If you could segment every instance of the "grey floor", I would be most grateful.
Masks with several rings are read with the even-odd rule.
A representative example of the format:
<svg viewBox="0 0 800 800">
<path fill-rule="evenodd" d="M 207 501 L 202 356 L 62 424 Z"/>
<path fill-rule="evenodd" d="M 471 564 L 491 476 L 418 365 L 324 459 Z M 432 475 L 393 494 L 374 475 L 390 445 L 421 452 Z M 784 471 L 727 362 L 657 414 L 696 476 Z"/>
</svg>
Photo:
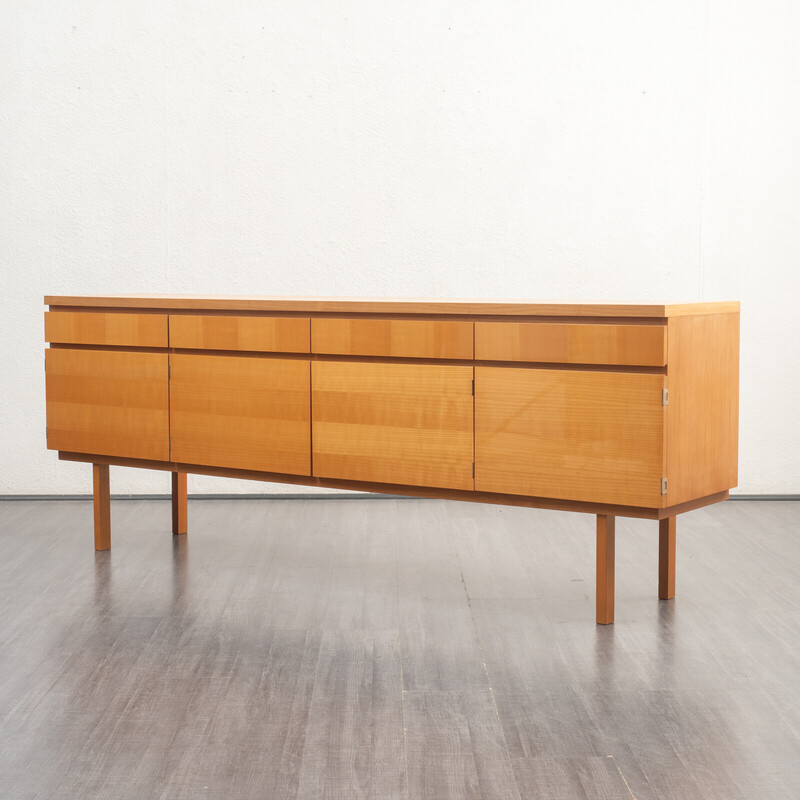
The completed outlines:
<svg viewBox="0 0 800 800">
<path fill-rule="evenodd" d="M 190 500 L 190 534 L 172 538 L 166 501 L 120 501 L 113 503 L 113 550 L 94 554 L 91 505 L 86 502 L 0 502 L 0 797 L 5 798 L 451 798 L 721 798 L 800 798 L 800 502 L 730 502 L 679 517 L 677 600 L 657 601 L 657 525 L 651 521 L 617 521 L 617 622 L 605 628 L 594 624 L 594 519 L 584 515 L 427 500 Z"/>
</svg>

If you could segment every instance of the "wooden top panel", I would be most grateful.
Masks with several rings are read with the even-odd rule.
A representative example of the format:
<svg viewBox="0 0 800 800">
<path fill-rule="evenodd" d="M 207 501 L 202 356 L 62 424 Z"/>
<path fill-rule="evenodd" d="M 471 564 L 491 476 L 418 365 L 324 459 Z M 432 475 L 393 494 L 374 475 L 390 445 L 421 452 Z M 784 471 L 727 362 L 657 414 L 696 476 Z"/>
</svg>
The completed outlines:
<svg viewBox="0 0 800 800">
<path fill-rule="evenodd" d="M 80 307 L 271 312 L 332 313 L 478 315 L 608 317 L 670 317 L 703 314 L 739 312 L 739 302 L 672 304 L 641 304 L 542 302 L 513 300 L 496 300 L 398 299 L 327 297 L 245 297 L 170 295 L 119 295 L 75 296 L 49 295 L 44 298 L 45 305 Z"/>
</svg>

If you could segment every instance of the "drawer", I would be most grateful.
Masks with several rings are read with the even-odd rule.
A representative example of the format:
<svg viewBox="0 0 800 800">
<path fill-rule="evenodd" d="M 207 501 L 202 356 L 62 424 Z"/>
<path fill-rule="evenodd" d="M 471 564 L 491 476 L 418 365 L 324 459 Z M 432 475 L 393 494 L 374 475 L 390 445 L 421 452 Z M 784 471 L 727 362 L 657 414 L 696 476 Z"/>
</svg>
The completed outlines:
<svg viewBox="0 0 800 800">
<path fill-rule="evenodd" d="M 450 359 L 473 359 L 473 323 L 460 321 L 315 318 L 312 322 L 312 352 L 321 354 Z"/>
<path fill-rule="evenodd" d="M 271 317 L 227 315 L 169 315 L 169 339 L 171 347 L 180 348 L 237 351 L 304 353 L 309 353 L 309 318 Z"/>
<path fill-rule="evenodd" d="M 48 311 L 45 314 L 45 341 L 52 343 L 153 347 L 166 347 L 168 342 L 167 333 L 167 315 L 156 314 Z"/>
<path fill-rule="evenodd" d="M 666 327 L 661 325 L 620 325 L 564 323 L 477 322 L 475 328 L 475 358 L 482 360 L 583 364 L 646 366 L 664 366 L 666 362 Z"/>
</svg>

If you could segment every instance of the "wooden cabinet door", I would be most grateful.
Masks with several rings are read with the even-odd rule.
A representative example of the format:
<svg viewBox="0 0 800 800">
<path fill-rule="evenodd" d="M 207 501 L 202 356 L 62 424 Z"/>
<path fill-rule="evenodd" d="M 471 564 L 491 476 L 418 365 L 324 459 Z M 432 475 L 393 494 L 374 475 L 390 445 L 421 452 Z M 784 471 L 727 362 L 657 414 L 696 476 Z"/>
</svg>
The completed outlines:
<svg viewBox="0 0 800 800">
<path fill-rule="evenodd" d="M 165 461 L 169 459 L 168 355 L 161 353 L 152 353 L 53 348 L 45 350 L 46 366 L 47 445 L 51 449 L 71 452 Z"/>
<path fill-rule="evenodd" d="M 443 365 L 331 362 L 318 361 L 312 365 L 313 471 L 320 477 L 421 486 L 473 489 L 473 424 L 472 367 Z"/>
<path fill-rule="evenodd" d="M 664 407 L 662 403 L 663 375 L 565 370 L 477 367 L 475 382 L 476 456 L 475 490 L 645 507 L 662 507 L 661 482 L 664 473 Z"/>
<path fill-rule="evenodd" d="M 310 475 L 310 368 L 308 359 L 265 358 L 241 356 L 213 356 L 189 354 L 171 354 L 170 362 L 171 460 L 181 463 L 301 475 Z"/>
</svg>

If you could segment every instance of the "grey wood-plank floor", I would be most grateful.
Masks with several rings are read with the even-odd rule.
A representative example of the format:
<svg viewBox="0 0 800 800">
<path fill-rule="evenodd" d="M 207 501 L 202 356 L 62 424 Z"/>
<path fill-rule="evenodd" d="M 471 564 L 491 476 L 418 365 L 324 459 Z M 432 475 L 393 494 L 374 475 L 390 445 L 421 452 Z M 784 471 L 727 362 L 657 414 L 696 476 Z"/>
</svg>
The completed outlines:
<svg viewBox="0 0 800 800">
<path fill-rule="evenodd" d="M 617 622 L 604 628 L 594 624 L 594 518 L 584 515 L 428 500 L 339 499 L 331 500 L 191 500 L 189 536 L 171 537 L 168 501 L 117 501 L 112 504 L 113 550 L 94 553 L 90 502 L 0 502 L 0 797 L 30 799 L 149 798 L 514 798 L 700 798 L 800 798 L 800 502 L 730 502 L 679 517 L 676 601 L 657 600 L 657 524 L 624 518 L 617 523 Z"/>
</svg>

